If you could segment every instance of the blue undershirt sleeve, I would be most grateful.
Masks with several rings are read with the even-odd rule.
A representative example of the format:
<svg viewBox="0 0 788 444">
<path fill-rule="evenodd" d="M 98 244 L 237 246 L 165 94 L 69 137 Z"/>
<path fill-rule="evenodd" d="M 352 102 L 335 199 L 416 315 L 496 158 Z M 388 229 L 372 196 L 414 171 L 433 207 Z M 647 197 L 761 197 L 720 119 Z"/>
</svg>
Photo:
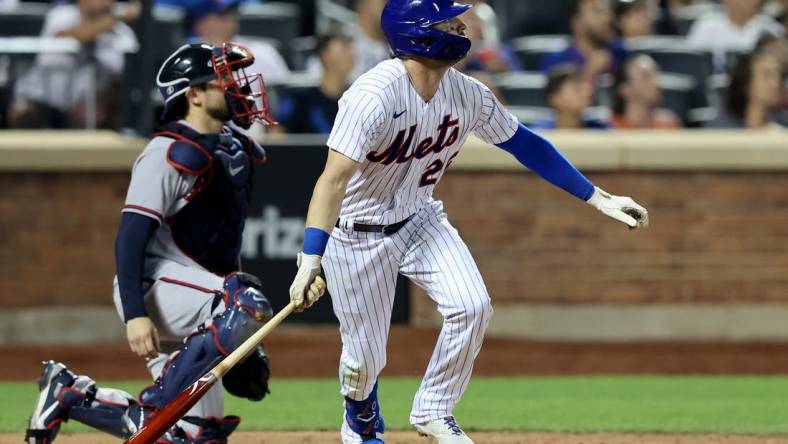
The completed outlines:
<svg viewBox="0 0 788 444">
<path fill-rule="evenodd" d="M 115 244 L 116 268 L 119 290 L 125 323 L 134 318 L 148 316 L 144 303 L 143 280 L 145 254 L 147 245 L 158 225 L 158 221 L 150 217 L 131 212 L 123 212 L 119 229 Z"/>
<path fill-rule="evenodd" d="M 552 184 L 564 190 L 585 201 L 589 199 L 594 191 L 594 185 L 556 149 L 554 145 L 541 136 L 528 129 L 524 124 L 520 123 L 516 133 L 508 140 L 496 145 L 500 148 L 510 153 L 522 164 L 538 175 Z"/>
</svg>

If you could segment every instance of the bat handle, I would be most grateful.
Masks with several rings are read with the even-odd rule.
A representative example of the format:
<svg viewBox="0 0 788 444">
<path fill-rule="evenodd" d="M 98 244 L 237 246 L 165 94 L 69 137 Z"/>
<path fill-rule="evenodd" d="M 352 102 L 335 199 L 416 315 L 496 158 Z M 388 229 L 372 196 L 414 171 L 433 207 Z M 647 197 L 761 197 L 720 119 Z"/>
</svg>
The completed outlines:
<svg viewBox="0 0 788 444">
<path fill-rule="evenodd" d="M 217 379 L 223 376 L 241 360 L 251 353 L 262 341 L 266 336 L 294 311 L 295 307 L 295 303 L 291 302 L 282 309 L 274 316 L 262 327 L 246 340 L 210 371 Z"/>
</svg>

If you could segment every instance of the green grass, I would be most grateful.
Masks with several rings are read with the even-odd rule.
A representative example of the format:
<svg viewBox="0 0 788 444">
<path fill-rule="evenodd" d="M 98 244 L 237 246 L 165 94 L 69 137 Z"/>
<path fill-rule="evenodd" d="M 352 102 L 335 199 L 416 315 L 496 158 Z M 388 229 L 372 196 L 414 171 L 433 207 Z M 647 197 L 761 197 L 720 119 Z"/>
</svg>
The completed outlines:
<svg viewBox="0 0 788 444">
<path fill-rule="evenodd" d="M 788 434 L 788 377 L 744 377 L 560 377 L 474 378 L 455 413 L 465 429 L 472 430 L 604 431 L 769 434 Z M 225 411 L 243 417 L 241 428 L 247 430 L 335 430 L 338 426 L 342 410 L 336 380 L 274 379 L 272 396 L 259 404 L 228 397 Z M 411 378 L 387 378 L 380 382 L 380 399 L 389 430 L 407 429 L 410 405 L 419 381 Z M 0 383 L 0 432 L 21 432 L 37 393 L 32 383 Z M 143 386 L 143 382 L 109 383 L 135 394 Z M 71 422 L 63 430 L 78 431 L 87 429 Z"/>
</svg>

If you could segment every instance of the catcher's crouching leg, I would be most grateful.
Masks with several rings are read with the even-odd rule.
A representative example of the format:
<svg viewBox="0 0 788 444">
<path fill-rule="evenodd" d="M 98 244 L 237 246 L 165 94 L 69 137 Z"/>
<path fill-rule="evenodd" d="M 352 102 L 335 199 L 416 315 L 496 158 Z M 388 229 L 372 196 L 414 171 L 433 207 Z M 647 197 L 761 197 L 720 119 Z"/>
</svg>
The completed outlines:
<svg viewBox="0 0 788 444">
<path fill-rule="evenodd" d="M 46 361 L 39 382 L 39 396 L 26 433 L 25 441 L 30 444 L 50 444 L 56 437 L 62 422 L 72 419 L 121 438 L 126 438 L 138 429 L 149 410 L 139 405 L 131 395 L 121 390 L 102 388 L 98 388 L 93 380 L 86 376 L 74 374 L 61 363 Z"/>
<path fill-rule="evenodd" d="M 260 290 L 260 281 L 252 275 L 244 273 L 236 273 L 227 277 L 224 284 L 224 302 L 226 309 L 188 336 L 179 350 L 172 354 L 161 375 L 153 384 L 142 391 L 139 398 L 143 406 L 155 409 L 161 409 L 178 396 L 181 392 L 218 363 L 255 332 L 272 317 L 272 306 Z M 222 383 L 226 390 L 237 396 L 259 401 L 268 393 L 269 361 L 262 348 L 259 348 L 224 376 Z M 190 436 L 182 431 L 174 431 L 174 438 L 181 439 L 178 443 L 223 442 L 240 421 L 235 417 L 228 417 L 224 419 L 185 417 L 184 421 L 200 426 L 200 436 Z"/>
</svg>

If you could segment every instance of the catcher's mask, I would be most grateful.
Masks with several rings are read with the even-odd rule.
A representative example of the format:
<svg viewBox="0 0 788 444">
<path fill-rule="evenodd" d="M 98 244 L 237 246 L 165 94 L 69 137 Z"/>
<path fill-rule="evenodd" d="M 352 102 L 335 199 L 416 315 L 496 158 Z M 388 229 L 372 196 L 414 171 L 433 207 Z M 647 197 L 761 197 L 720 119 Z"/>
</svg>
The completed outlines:
<svg viewBox="0 0 788 444">
<path fill-rule="evenodd" d="M 276 123 L 268 110 L 268 99 L 262 73 L 247 73 L 246 69 L 254 63 L 254 55 L 246 46 L 233 42 L 227 42 L 215 47 L 204 43 L 184 45 L 174 52 L 162 65 L 157 76 L 157 85 L 165 103 L 164 120 L 168 121 L 178 107 L 178 102 L 184 100 L 185 93 L 193 86 L 202 85 L 216 79 L 224 94 L 231 120 L 240 127 L 247 128 L 257 121 L 267 125 Z"/>
<path fill-rule="evenodd" d="M 251 51 L 244 45 L 233 42 L 227 42 L 218 47 L 213 47 L 212 64 L 220 86 L 224 92 L 227 105 L 232 117 L 233 122 L 242 127 L 247 128 L 256 121 L 266 124 L 276 124 L 275 120 L 268 112 L 268 98 L 262 74 L 258 73 L 247 74 L 245 69 L 253 64 L 255 59 Z"/>
</svg>

